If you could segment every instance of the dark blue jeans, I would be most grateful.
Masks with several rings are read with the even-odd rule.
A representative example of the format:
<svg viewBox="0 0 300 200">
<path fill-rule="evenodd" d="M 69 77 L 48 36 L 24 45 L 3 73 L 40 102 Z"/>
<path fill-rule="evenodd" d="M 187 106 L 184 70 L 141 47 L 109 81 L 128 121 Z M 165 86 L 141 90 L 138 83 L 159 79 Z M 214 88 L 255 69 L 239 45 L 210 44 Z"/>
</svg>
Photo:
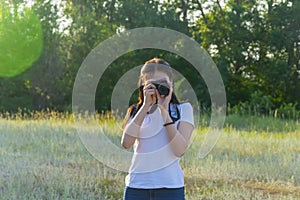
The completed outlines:
<svg viewBox="0 0 300 200">
<path fill-rule="evenodd" d="M 124 192 L 124 196 L 123 200 L 185 200 L 184 187 L 180 188 L 168 188 L 148 189 L 140 189 L 128 187 L 126 187 Z"/>
</svg>

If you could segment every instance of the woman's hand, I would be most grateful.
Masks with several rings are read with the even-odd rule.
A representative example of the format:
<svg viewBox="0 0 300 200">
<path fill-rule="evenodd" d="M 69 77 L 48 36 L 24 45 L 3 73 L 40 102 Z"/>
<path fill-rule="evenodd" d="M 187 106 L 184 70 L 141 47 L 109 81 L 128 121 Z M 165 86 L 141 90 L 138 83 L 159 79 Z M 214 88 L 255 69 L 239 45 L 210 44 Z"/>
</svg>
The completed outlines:
<svg viewBox="0 0 300 200">
<path fill-rule="evenodd" d="M 172 95 L 173 90 L 172 88 L 172 84 L 170 83 L 168 83 L 169 87 L 170 90 L 168 95 L 167 96 L 163 95 L 160 95 L 158 91 L 156 89 L 156 94 L 158 99 L 157 104 L 160 110 L 160 112 L 164 121 L 164 123 L 167 123 L 172 121 L 169 115 L 168 108 Z"/>
<path fill-rule="evenodd" d="M 168 82 L 169 88 L 170 90 L 168 95 L 167 96 L 163 95 L 160 95 L 157 89 L 155 89 L 156 94 L 158 101 L 157 99 L 157 104 L 161 106 L 159 107 L 163 107 L 166 110 L 168 110 L 168 108 L 172 95 L 173 90 L 172 85 L 172 83 Z"/>
<path fill-rule="evenodd" d="M 152 105 L 156 103 L 157 99 L 156 89 L 154 85 L 150 83 L 148 83 L 144 86 L 143 91 L 144 97 L 144 101 L 143 103 L 145 106 L 150 107 Z"/>
</svg>

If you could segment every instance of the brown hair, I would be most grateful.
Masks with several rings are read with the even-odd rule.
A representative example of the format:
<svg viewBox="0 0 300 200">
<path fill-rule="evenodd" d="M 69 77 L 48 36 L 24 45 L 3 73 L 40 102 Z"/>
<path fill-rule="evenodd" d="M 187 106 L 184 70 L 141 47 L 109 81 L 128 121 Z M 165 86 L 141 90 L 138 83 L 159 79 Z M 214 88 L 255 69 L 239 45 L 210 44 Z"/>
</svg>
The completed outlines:
<svg viewBox="0 0 300 200">
<path fill-rule="evenodd" d="M 160 71 L 165 73 L 169 77 L 170 81 L 173 81 L 173 74 L 172 69 L 169 63 L 168 63 L 162 59 L 158 58 L 153 58 L 153 59 L 146 61 L 141 70 L 140 75 L 138 82 L 138 101 L 137 103 L 132 105 L 128 108 L 127 113 L 124 119 L 122 128 L 124 129 L 130 117 L 134 117 L 142 105 L 143 103 L 144 98 L 143 91 L 143 83 L 145 80 L 147 74 L 154 74 L 155 71 Z M 177 104 L 179 104 L 178 98 L 176 96 L 174 92 L 173 91 L 171 98 L 170 103 Z"/>
</svg>

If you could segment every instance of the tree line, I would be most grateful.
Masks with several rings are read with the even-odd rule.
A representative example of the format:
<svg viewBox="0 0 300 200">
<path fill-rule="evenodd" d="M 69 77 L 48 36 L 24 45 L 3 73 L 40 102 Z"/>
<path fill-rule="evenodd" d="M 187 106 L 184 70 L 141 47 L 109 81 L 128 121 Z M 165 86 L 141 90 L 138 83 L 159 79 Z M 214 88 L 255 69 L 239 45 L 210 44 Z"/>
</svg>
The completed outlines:
<svg viewBox="0 0 300 200">
<path fill-rule="evenodd" d="M 175 30 L 185 34 L 197 41 L 210 55 L 218 67 L 224 82 L 228 103 L 231 107 L 255 109 L 261 113 L 266 113 L 270 110 L 289 108 L 300 109 L 300 0 L 274 0 L 252 1 L 231 0 L 225 1 L 216 0 L 212 1 L 204 0 L 97 0 L 63 0 L 59 3 L 50 0 L 46 1 L 35 0 L 29 7 L 27 0 L 16 0 L 9 2 L 4 1 L 0 5 L 18 9 L 28 7 L 39 19 L 42 27 L 43 45 L 39 57 L 29 68 L 17 76 L 0 78 L 0 110 L 13 112 L 20 108 L 39 110 L 48 108 L 63 111 L 71 111 L 72 91 L 75 78 L 80 65 L 92 49 L 98 44 L 116 33 L 139 27 L 163 27 Z M 210 108 L 210 98 L 206 86 L 201 77 L 186 60 L 177 55 L 158 49 L 143 49 L 127 53 L 116 59 L 107 69 L 101 79 L 101 84 L 98 88 L 95 102 L 98 111 L 106 111 L 110 109 L 110 98 L 115 84 L 122 75 L 133 67 L 143 64 L 147 60 L 157 56 L 165 59 L 191 83 L 203 108 Z M 23 32 L 11 25 L 12 32 Z M 1 46 L 2 52 L 11 47 Z"/>
</svg>

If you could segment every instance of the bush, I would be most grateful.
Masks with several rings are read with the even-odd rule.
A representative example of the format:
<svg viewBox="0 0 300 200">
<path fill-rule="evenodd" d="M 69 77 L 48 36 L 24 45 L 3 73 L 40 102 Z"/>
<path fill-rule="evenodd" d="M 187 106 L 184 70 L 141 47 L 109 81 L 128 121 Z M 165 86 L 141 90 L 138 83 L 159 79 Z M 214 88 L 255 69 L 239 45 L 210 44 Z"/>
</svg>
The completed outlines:
<svg viewBox="0 0 300 200">
<path fill-rule="evenodd" d="M 261 115 L 259 114 L 268 115 L 272 113 L 273 113 L 272 110 L 274 106 L 273 102 L 272 101 L 272 97 L 268 95 L 264 95 L 261 91 L 257 91 L 252 94 L 251 93 L 251 98 L 249 101 L 241 102 L 231 108 L 229 107 L 229 114 L 233 114 L 250 115 Z"/>
<path fill-rule="evenodd" d="M 276 117 L 278 116 L 282 118 L 291 119 L 299 119 L 300 117 L 300 111 L 299 111 L 296 109 L 297 105 L 297 103 L 283 103 L 276 111 L 275 109 L 274 117 Z"/>
</svg>

